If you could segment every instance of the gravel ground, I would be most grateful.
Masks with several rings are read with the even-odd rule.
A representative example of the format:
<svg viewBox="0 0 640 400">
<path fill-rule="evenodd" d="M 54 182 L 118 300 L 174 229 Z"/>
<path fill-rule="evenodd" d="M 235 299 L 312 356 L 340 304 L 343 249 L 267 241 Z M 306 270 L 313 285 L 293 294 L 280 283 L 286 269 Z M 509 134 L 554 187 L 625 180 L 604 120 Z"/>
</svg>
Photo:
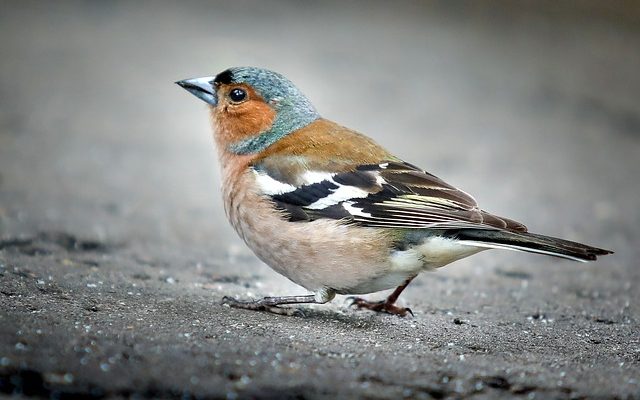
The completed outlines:
<svg viewBox="0 0 640 400">
<path fill-rule="evenodd" d="M 0 304 L 0 395 L 57 397 L 333 398 L 339 397 L 384 398 L 640 398 L 640 268 L 640 184 L 640 12 L 635 2 L 563 4 L 533 3 L 358 3 L 235 2 L 231 4 L 136 2 L 1 2 L 0 7 Z M 341 296 L 328 305 L 307 307 L 304 317 L 286 317 L 221 307 L 222 295 L 246 297 L 305 293 L 258 261 L 227 226 L 219 194 L 219 177 L 204 105 L 172 83 L 178 79 L 213 74 L 233 65 L 260 65 L 284 73 L 300 86 L 325 116 L 366 133 L 411 162 L 474 194 L 484 209 L 525 222 L 531 230 L 614 249 L 616 253 L 590 265 L 512 252 L 486 252 L 418 278 L 400 298 L 416 317 L 402 318 L 350 310 Z"/>
</svg>

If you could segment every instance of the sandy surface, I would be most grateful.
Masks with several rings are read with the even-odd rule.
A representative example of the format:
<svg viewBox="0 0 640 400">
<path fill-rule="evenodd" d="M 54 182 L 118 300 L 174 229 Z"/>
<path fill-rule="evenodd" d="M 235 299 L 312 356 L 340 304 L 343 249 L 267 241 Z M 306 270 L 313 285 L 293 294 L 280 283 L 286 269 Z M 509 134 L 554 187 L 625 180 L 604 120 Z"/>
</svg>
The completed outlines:
<svg viewBox="0 0 640 400">
<path fill-rule="evenodd" d="M 0 393 L 43 396 L 257 398 L 489 398 L 518 396 L 530 398 L 640 398 L 640 268 L 640 77 L 640 19 L 638 10 L 586 9 L 453 5 L 446 2 L 420 7 L 406 3 L 326 3 L 322 6 L 242 1 L 234 5 L 139 3 L 0 3 Z M 260 263 L 226 225 L 219 194 L 219 177 L 204 105 L 172 83 L 177 79 L 214 74 L 232 65 L 259 65 L 283 72 L 301 87 L 324 116 L 369 134 L 399 155 L 474 194 L 484 209 L 525 222 L 531 230 L 610 248 L 617 253 L 590 265 L 512 252 L 486 252 L 418 278 L 400 298 L 416 315 L 405 319 L 348 309 L 342 296 L 327 305 L 309 308 L 305 317 L 286 317 L 220 307 L 222 295 L 251 296 L 302 294 L 303 290 Z"/>
</svg>

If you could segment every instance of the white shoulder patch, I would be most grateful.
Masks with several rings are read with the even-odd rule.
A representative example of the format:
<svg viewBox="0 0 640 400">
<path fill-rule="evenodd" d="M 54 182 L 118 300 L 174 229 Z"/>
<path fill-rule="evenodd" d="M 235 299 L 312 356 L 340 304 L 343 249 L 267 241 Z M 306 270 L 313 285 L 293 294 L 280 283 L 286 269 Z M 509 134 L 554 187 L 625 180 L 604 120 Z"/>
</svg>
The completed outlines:
<svg viewBox="0 0 640 400">
<path fill-rule="evenodd" d="M 254 168 L 252 170 L 256 179 L 256 183 L 260 189 L 264 194 L 272 196 L 294 191 L 297 188 L 292 185 L 285 183 L 279 181 L 272 178 L 267 174 L 258 172 Z"/>
<path fill-rule="evenodd" d="M 305 185 L 321 182 L 327 180 L 332 181 L 332 178 L 335 174 L 327 172 L 315 171 L 305 171 L 302 176 L 302 180 Z"/>
<path fill-rule="evenodd" d="M 327 182 L 336 187 L 330 189 L 330 193 L 325 196 L 306 206 L 306 208 L 320 210 L 338 204 L 342 203 L 351 199 L 367 197 L 370 193 L 358 187 L 340 184 L 333 179 L 334 174 L 328 172 L 314 171 L 306 171 L 302 176 L 303 188 L 308 185 L 311 185 L 322 182 Z M 252 169 L 256 179 L 256 183 L 260 189 L 262 193 L 271 196 L 281 195 L 292 192 L 301 188 L 290 184 L 279 181 L 264 173 Z M 351 207 L 356 212 L 362 213 L 361 210 Z"/>
</svg>

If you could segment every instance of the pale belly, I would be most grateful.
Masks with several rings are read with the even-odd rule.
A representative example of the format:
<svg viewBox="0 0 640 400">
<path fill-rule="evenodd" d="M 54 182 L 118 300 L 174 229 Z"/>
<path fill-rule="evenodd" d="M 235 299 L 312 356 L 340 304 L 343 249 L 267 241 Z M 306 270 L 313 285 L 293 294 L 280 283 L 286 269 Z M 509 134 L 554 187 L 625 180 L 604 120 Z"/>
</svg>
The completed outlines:
<svg viewBox="0 0 640 400">
<path fill-rule="evenodd" d="M 329 220 L 321 220 L 310 222 L 286 222 L 276 215 L 272 218 L 258 217 L 246 214 L 242 217 L 243 211 L 239 209 L 240 217 L 232 221 L 236 230 L 246 243 L 259 258 L 277 272 L 311 291 L 330 289 L 338 294 L 357 293 L 367 293 L 395 287 L 401 284 L 411 275 L 416 275 L 411 271 L 399 271 L 395 274 L 389 256 L 389 240 L 383 232 L 370 229 L 347 226 L 337 221 Z"/>
<path fill-rule="evenodd" d="M 336 220 L 318 220 L 310 222 L 290 222 L 284 219 L 273 209 L 273 205 L 251 190 L 234 190 L 228 188 L 224 193 L 227 216 L 236 231 L 259 258 L 277 272 L 313 292 L 328 290 L 340 294 L 364 294 L 397 287 L 424 270 L 437 268 L 481 250 L 477 248 L 459 245 L 450 240 L 436 237 L 427 238 L 422 243 L 401 251 L 394 249 L 393 242 L 395 238 L 393 232 L 385 229 L 361 227 L 345 224 Z M 251 179 L 247 175 L 242 179 Z"/>
</svg>

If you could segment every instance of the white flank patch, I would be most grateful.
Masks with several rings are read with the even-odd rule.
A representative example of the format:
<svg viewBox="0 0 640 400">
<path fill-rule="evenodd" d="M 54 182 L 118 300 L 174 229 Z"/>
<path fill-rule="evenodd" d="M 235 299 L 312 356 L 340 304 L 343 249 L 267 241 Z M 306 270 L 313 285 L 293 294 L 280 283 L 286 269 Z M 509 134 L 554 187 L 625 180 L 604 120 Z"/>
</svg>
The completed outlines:
<svg viewBox="0 0 640 400">
<path fill-rule="evenodd" d="M 322 209 L 342 202 L 348 200 L 356 198 L 363 198 L 368 196 L 369 192 L 356 187 L 352 186 L 341 185 L 336 183 L 330 178 L 329 181 L 339 186 L 337 189 L 336 189 L 329 195 L 316 201 L 308 206 L 309 209 Z"/>
<path fill-rule="evenodd" d="M 292 185 L 285 183 L 281 182 L 270 177 L 269 175 L 253 170 L 256 178 L 256 182 L 259 187 L 263 193 L 272 196 L 294 191 L 297 188 Z"/>
<path fill-rule="evenodd" d="M 364 212 L 362 209 L 354 207 L 352 202 L 342 202 L 342 207 L 349 213 L 354 216 L 359 216 L 363 217 L 372 218 L 372 214 Z"/>
<path fill-rule="evenodd" d="M 412 273 L 417 273 L 422 270 L 424 266 L 422 256 L 419 252 L 414 249 L 410 249 L 402 251 L 396 251 L 392 253 L 390 257 L 390 261 L 392 265 L 394 270 L 400 271 L 404 271 Z"/>
<path fill-rule="evenodd" d="M 470 244 L 466 244 L 459 240 L 441 237 L 429 237 L 421 244 L 415 248 L 423 255 L 423 260 L 426 267 L 433 268 L 438 268 L 460 259 L 474 254 L 485 249 Z"/>
<path fill-rule="evenodd" d="M 379 167 L 382 169 L 386 169 L 388 167 L 389 163 L 382 163 L 378 165 L 380 166 Z"/>
</svg>

